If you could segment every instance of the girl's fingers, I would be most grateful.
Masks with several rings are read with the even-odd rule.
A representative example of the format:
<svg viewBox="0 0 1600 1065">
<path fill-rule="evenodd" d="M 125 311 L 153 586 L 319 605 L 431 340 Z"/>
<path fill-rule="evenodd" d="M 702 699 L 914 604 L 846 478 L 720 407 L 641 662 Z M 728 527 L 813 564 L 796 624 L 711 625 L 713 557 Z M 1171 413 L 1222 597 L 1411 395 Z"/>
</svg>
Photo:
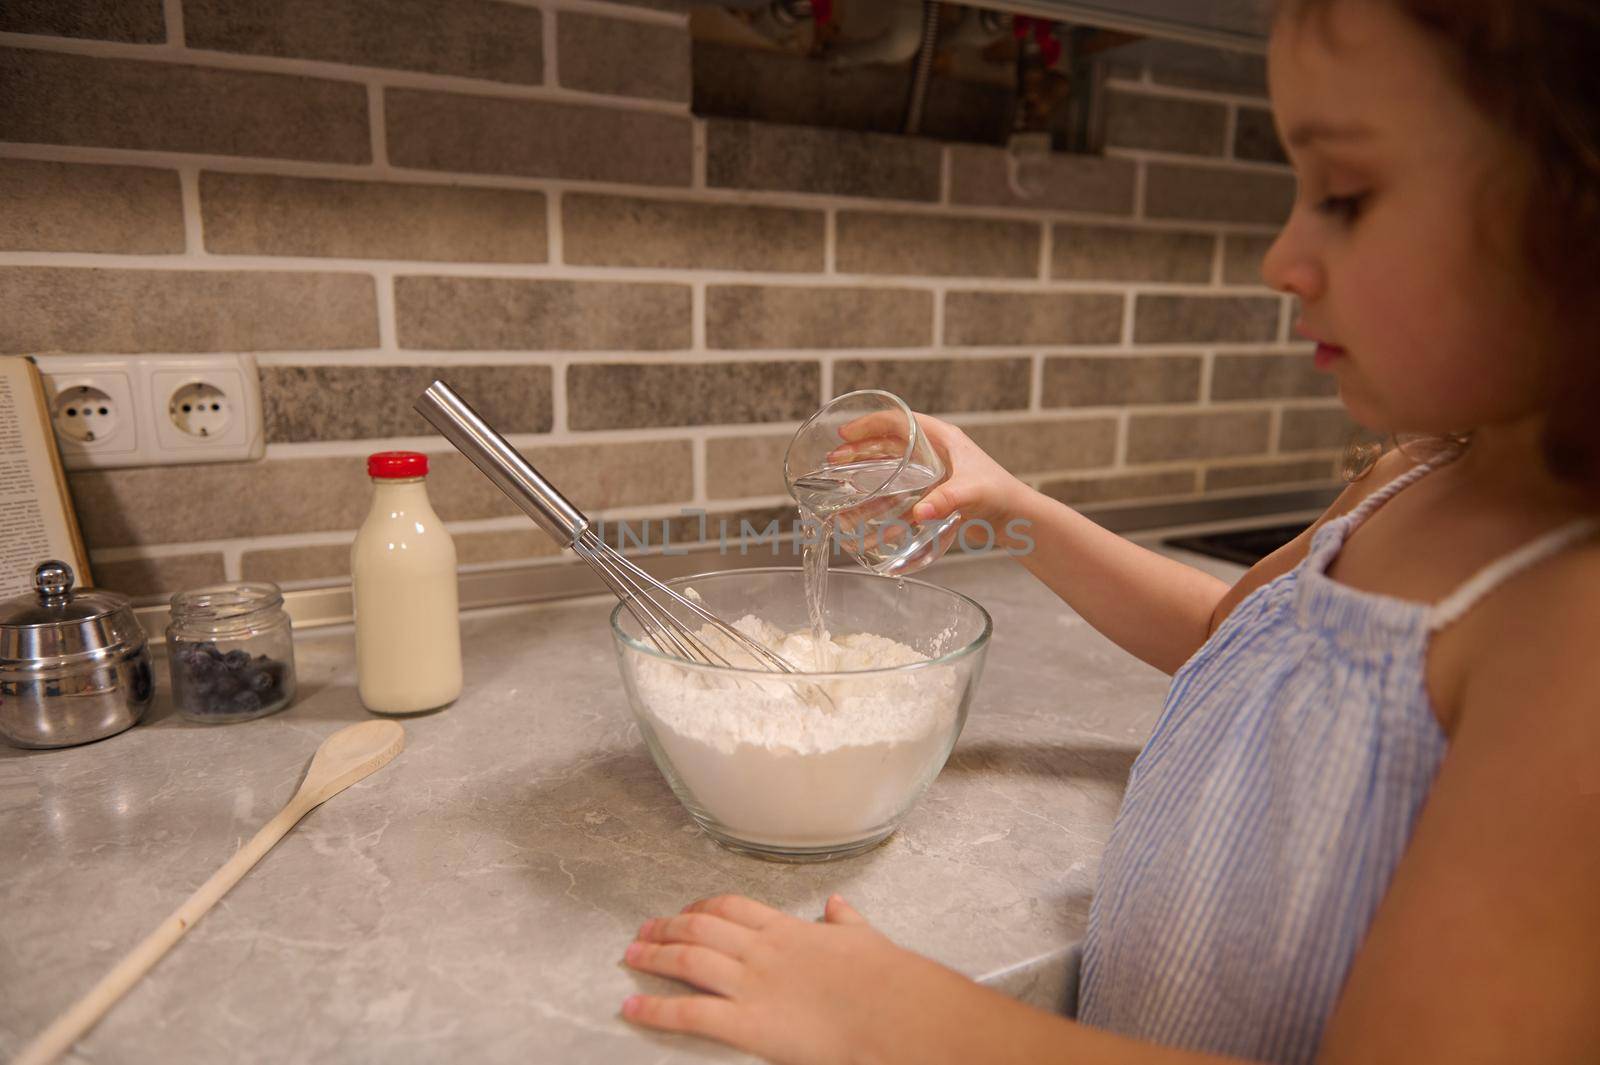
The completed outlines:
<svg viewBox="0 0 1600 1065">
<path fill-rule="evenodd" d="M 690 1033 L 704 1036 L 737 1046 L 748 1047 L 747 1033 L 737 1006 L 727 999 L 702 995 L 674 996 L 631 995 L 622 1005 L 622 1015 L 629 1021 L 659 1030 Z"/>
<path fill-rule="evenodd" d="M 742 959 L 753 934 L 750 928 L 707 913 L 688 913 L 666 918 L 657 918 L 646 922 L 636 937 L 642 942 L 695 944 L 711 948 L 736 959 Z"/>
<path fill-rule="evenodd" d="M 636 941 L 628 946 L 623 959 L 633 969 L 679 980 L 705 991 L 720 995 L 731 995 L 737 989 L 743 968 L 741 963 L 708 947 L 688 944 L 661 944 Z"/>
<path fill-rule="evenodd" d="M 827 923 L 836 924 L 868 924 L 867 920 L 863 917 L 839 895 L 835 894 L 829 897 L 825 904 L 824 918 Z"/>
<path fill-rule="evenodd" d="M 694 901 L 682 909 L 681 913 L 702 913 L 712 915 L 753 930 L 760 930 L 786 917 L 780 912 L 744 896 L 732 895 L 722 895 Z"/>
</svg>

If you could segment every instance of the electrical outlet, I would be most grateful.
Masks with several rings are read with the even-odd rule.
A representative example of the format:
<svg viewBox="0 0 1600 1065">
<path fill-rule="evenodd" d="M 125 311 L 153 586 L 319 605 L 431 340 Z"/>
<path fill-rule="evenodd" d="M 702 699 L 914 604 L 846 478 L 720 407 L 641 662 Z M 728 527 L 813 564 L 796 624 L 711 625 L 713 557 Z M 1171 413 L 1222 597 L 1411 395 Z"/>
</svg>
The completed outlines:
<svg viewBox="0 0 1600 1065">
<path fill-rule="evenodd" d="M 264 453 L 258 376 L 253 358 L 242 356 L 206 356 L 147 360 L 148 397 L 154 416 L 154 462 L 233 461 L 260 457 Z"/>
<path fill-rule="evenodd" d="M 53 425 L 64 465 L 70 469 L 249 460 L 264 455 L 259 378 L 252 355 L 206 355 L 202 356 L 128 356 L 112 358 L 57 356 L 34 357 L 47 383 Z"/>
<path fill-rule="evenodd" d="M 63 464 L 69 468 L 136 465 L 141 461 L 141 439 L 133 360 L 90 358 L 71 356 L 41 356 L 34 358 L 45 380 L 50 413 Z"/>
</svg>

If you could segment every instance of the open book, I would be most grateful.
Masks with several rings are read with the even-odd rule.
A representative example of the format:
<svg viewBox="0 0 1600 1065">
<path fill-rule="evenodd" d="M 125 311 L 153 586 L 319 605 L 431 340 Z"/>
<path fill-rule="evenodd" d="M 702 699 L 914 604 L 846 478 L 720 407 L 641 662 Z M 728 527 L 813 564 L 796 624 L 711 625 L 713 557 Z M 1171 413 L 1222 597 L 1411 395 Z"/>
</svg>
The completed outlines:
<svg viewBox="0 0 1600 1065">
<path fill-rule="evenodd" d="M 38 562 L 58 558 L 72 566 L 78 587 L 92 584 L 87 559 L 55 443 L 42 375 L 29 359 L 15 356 L 0 356 L 0 601 L 33 589 L 33 571 Z"/>
</svg>

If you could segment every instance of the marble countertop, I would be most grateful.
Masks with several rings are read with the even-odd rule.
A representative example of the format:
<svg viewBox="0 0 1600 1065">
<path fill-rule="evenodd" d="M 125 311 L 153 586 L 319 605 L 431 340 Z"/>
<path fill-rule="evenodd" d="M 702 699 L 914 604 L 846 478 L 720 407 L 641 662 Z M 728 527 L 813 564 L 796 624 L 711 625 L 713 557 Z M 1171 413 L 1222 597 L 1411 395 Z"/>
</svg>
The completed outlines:
<svg viewBox="0 0 1600 1065">
<path fill-rule="evenodd" d="M 895 836 L 863 857 L 812 865 L 782 865 L 741 856 L 716 846 L 693 825 L 654 767 L 628 709 L 605 622 L 611 604 L 594 598 L 465 614 L 466 692 L 447 710 L 404 721 L 408 747 L 394 763 L 307 816 L 78 1046 L 78 1060 L 99 1062 L 524 1061 L 664 1063 L 747 1060 L 701 1040 L 647 1033 L 619 1019 L 618 1006 L 629 993 L 674 985 L 627 971 L 619 958 L 640 922 L 710 893 L 743 892 L 796 915 L 816 917 L 828 893 L 840 891 L 896 942 L 1042 1006 L 1069 1001 L 1096 868 L 1131 762 L 1155 720 L 1167 679 L 1111 645 L 1012 560 L 986 559 L 940 564 L 927 577 L 977 598 L 995 617 L 995 639 L 963 733 L 947 766 Z M 97 744 L 48 752 L 0 751 L 0 1058 L 8 1058 L 168 915 L 291 797 L 318 743 L 338 727 L 367 718 L 354 693 L 353 637 L 348 625 L 297 634 L 300 698 L 290 710 L 249 724 L 196 726 L 170 713 L 164 663 L 157 663 L 162 694 L 145 724 Z"/>
</svg>

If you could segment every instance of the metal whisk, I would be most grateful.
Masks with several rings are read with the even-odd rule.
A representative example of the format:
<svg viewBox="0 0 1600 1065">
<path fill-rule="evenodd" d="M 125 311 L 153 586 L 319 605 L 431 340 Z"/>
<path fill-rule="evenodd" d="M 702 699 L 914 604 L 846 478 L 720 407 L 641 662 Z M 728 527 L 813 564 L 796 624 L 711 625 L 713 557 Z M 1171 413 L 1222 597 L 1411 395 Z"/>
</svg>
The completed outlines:
<svg viewBox="0 0 1600 1065">
<path fill-rule="evenodd" d="M 594 531 L 591 522 L 443 381 L 434 381 L 417 400 L 413 407 L 558 543 L 578 554 L 604 581 L 635 618 L 651 642 L 662 653 L 712 665 L 741 668 L 704 640 L 683 618 L 688 617 L 713 626 L 760 665 L 777 672 L 799 673 L 793 665 L 689 598 L 660 582 L 608 544 Z"/>
</svg>

